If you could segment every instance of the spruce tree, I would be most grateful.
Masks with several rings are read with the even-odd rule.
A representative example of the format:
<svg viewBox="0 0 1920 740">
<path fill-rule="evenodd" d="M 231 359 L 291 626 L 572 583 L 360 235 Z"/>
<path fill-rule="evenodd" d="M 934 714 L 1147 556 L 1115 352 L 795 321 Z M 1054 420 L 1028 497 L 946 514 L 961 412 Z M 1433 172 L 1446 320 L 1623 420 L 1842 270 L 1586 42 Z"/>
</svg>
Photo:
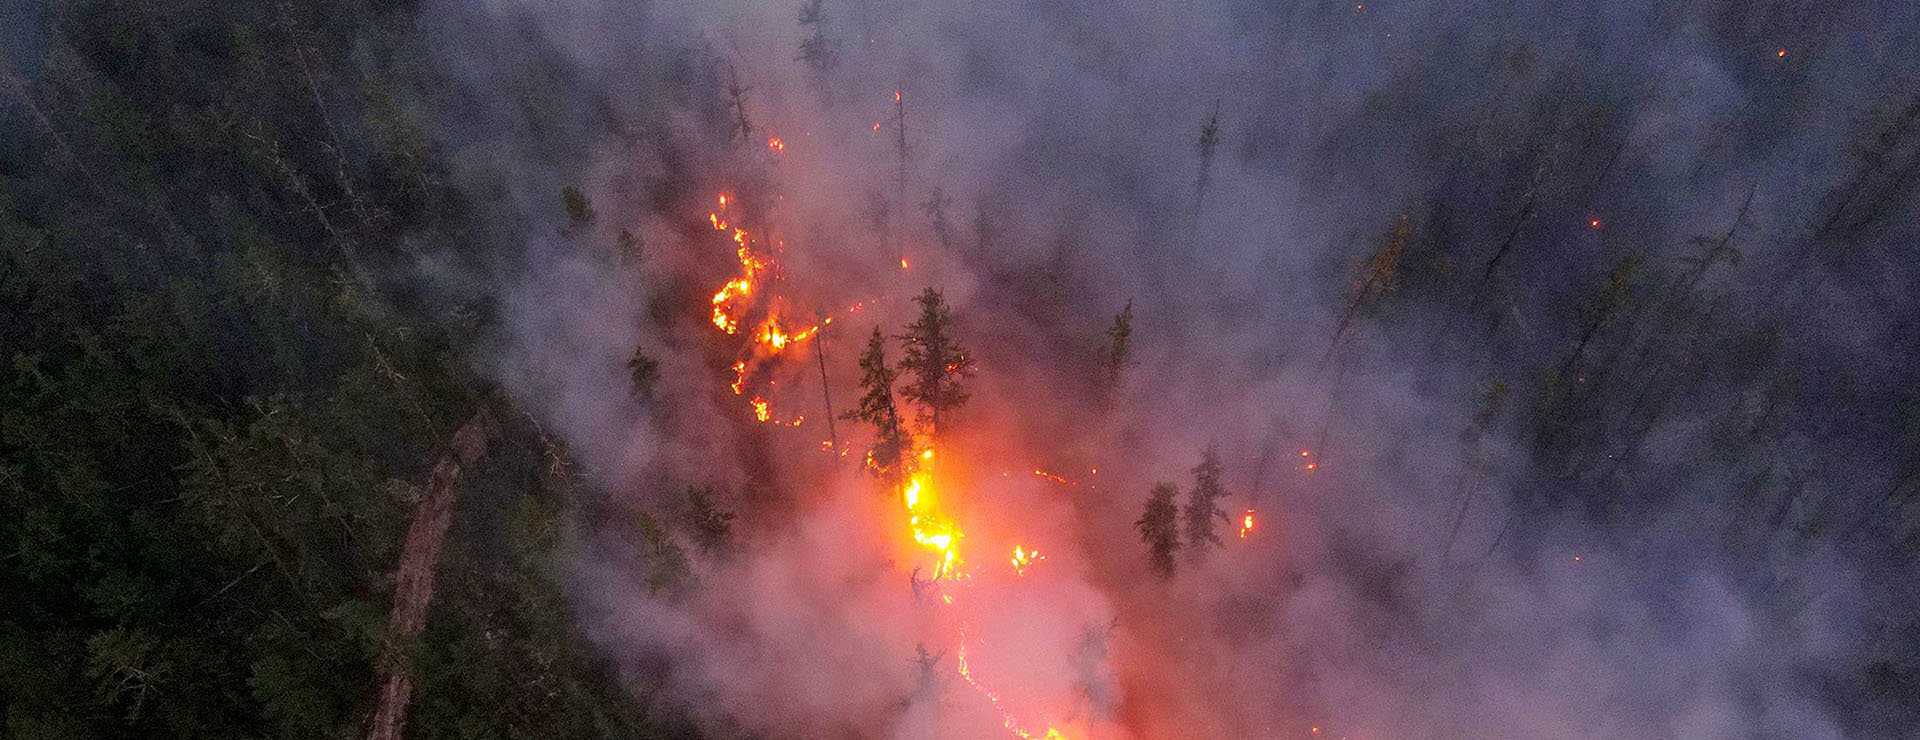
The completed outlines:
<svg viewBox="0 0 1920 740">
<path fill-rule="evenodd" d="M 944 415 L 963 405 L 969 399 L 960 382 L 973 373 L 973 363 L 966 351 L 958 346 L 951 335 L 953 320 L 941 294 L 930 286 L 915 299 L 921 308 L 920 315 L 901 338 L 905 343 L 905 353 L 898 371 L 909 379 L 901 391 L 902 395 L 920 405 L 919 419 L 930 436 L 938 436 Z"/>
<path fill-rule="evenodd" d="M 861 383 L 864 393 L 854 408 L 840 418 L 871 424 L 875 429 L 875 439 L 868 458 L 871 469 L 877 474 L 891 477 L 897 485 L 904 473 L 902 467 L 908 444 L 902 429 L 893 391 L 897 373 L 887 362 L 885 355 L 885 339 L 879 328 L 875 327 L 868 344 L 858 363 L 863 373 Z"/>
<path fill-rule="evenodd" d="M 1162 482 L 1155 485 L 1152 489 L 1141 518 L 1135 522 L 1135 527 L 1148 547 L 1149 561 L 1152 568 L 1164 578 L 1172 576 L 1175 568 L 1174 556 L 1180 545 L 1178 535 L 1178 507 L 1174 500 L 1179 492 L 1175 484 Z"/>
</svg>

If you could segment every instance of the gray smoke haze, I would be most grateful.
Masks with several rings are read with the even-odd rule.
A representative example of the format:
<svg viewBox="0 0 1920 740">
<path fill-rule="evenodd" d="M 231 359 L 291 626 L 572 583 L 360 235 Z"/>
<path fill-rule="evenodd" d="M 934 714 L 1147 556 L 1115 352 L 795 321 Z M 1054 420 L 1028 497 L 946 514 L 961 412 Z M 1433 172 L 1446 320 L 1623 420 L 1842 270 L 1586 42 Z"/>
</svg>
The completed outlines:
<svg viewBox="0 0 1920 740">
<path fill-rule="evenodd" d="M 826 1 L 839 65 L 819 73 L 800 60 L 799 2 L 430 2 L 425 31 L 466 85 L 422 106 L 464 113 L 439 125 L 464 183 L 528 244 L 516 262 L 442 283 L 499 295 L 508 330 L 490 369 L 578 454 L 606 498 L 580 514 L 570 563 L 595 641 L 632 679 L 636 696 L 696 713 L 703 730 L 722 737 L 989 737 L 1005 735 L 999 710 L 957 676 L 958 646 L 1029 731 L 1051 723 L 1074 737 L 1894 737 L 1920 718 L 1883 666 L 1914 649 L 1910 495 L 1915 342 L 1914 116 L 1920 7 L 1910 3 L 1119 3 Z M 703 220 L 720 192 L 734 194 L 748 229 L 783 242 L 779 291 L 794 316 L 835 315 L 822 337 L 837 412 L 856 398 L 854 357 L 873 325 L 897 334 L 922 287 L 943 289 L 980 369 L 958 430 L 940 445 L 960 479 L 946 489 L 980 575 L 951 608 L 910 588 L 899 504 L 855 464 L 868 432 L 838 423 L 851 457 L 822 454 L 825 414 L 811 345 L 753 360 L 753 383 L 796 428 L 769 428 L 726 389 L 735 348 L 706 321 L 709 294 L 733 275 L 731 244 Z M 1157 581 L 1132 524 L 1155 480 L 1180 483 L 1210 443 L 1226 462 L 1229 513 L 1258 510 L 1256 533 Z M 688 484 L 716 485 L 739 517 L 736 553 L 693 557 L 698 589 L 654 590 L 630 518 L 678 502 Z M 1114 410 L 1103 414 L 1092 380 L 1103 328 L 1131 300 L 1136 359 Z M 625 364 L 637 345 L 661 364 L 652 396 L 634 398 Z M 570 228 L 553 195 L 570 183 L 591 195 L 598 218 Z M 1039 547 L 1048 557 L 1024 579 L 997 576 L 1010 544 Z M 735 142 L 728 78 L 740 80 L 754 136 Z M 947 245 L 922 207 L 935 187 L 951 198 Z M 899 182 L 893 91 L 904 94 L 909 156 Z M 1202 190 L 1201 128 L 1218 105 L 1218 141 Z M 1366 281 L 1404 219 L 1387 286 Z M 916 646 L 941 657 L 934 686 L 919 685 Z M 622 229 L 638 238 L 638 265 L 617 253 Z"/>
</svg>

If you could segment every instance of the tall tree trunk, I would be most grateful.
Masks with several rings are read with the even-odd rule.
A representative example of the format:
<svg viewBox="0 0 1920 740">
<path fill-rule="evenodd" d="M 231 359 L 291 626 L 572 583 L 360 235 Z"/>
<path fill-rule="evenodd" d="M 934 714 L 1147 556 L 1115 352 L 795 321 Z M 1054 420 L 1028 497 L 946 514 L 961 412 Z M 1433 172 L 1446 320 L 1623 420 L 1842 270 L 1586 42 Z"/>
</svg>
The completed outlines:
<svg viewBox="0 0 1920 740">
<path fill-rule="evenodd" d="M 499 433 L 499 424 L 484 404 L 454 433 L 433 468 L 423 496 L 414 511 L 395 573 L 395 591 L 385 644 L 379 664 L 378 699 L 367 733 L 368 740 L 399 740 L 412 687 L 405 654 L 421 632 L 433 592 L 435 572 L 444 536 L 460 493 L 463 474 L 484 456 L 491 442 Z"/>
</svg>

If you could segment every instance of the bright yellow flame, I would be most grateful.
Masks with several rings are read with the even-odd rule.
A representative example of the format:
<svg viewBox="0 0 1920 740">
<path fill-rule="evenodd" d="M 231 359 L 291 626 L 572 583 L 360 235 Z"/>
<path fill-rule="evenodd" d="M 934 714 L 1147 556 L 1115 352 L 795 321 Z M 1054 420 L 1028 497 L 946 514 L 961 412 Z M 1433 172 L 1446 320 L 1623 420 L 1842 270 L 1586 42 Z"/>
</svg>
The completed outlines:
<svg viewBox="0 0 1920 740">
<path fill-rule="evenodd" d="M 1037 549 L 1030 550 L 1016 544 L 1009 560 L 1017 575 L 1023 575 L 1037 562 L 1045 558 Z"/>
<path fill-rule="evenodd" d="M 909 533 L 917 544 L 930 551 L 934 559 L 933 577 L 937 579 L 954 572 L 959 563 L 957 544 L 962 535 L 956 526 L 940 513 L 928 465 L 912 473 L 902 493 L 903 500 L 908 516 Z M 930 448 L 922 454 L 922 460 L 930 460 L 932 452 Z"/>
<path fill-rule="evenodd" d="M 1246 539 L 1255 526 L 1255 513 L 1253 509 L 1248 509 L 1244 511 L 1240 528 L 1238 534 L 1240 539 Z"/>
<path fill-rule="evenodd" d="M 771 417 L 770 404 L 762 397 L 756 396 L 749 401 L 753 408 L 756 420 L 763 423 L 769 421 Z"/>
</svg>

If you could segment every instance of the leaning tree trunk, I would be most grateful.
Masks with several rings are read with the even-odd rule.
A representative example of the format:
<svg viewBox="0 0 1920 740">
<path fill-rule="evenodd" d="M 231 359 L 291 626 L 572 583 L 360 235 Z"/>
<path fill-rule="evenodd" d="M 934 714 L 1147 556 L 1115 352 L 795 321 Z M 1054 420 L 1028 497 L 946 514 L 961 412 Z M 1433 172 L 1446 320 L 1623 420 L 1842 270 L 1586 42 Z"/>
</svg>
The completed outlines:
<svg viewBox="0 0 1920 740">
<path fill-rule="evenodd" d="M 484 456 L 492 439 L 499 433 L 499 425 L 484 405 L 455 432 L 433 468 L 422 499 L 415 508 L 395 573 L 395 592 L 386 637 L 378 667 L 379 677 L 377 702 L 367 733 L 368 740 L 399 740 L 412 687 L 406 657 L 408 649 L 421 632 L 433 592 L 435 571 L 445 533 L 461 490 L 460 483 L 465 470 Z"/>
</svg>

